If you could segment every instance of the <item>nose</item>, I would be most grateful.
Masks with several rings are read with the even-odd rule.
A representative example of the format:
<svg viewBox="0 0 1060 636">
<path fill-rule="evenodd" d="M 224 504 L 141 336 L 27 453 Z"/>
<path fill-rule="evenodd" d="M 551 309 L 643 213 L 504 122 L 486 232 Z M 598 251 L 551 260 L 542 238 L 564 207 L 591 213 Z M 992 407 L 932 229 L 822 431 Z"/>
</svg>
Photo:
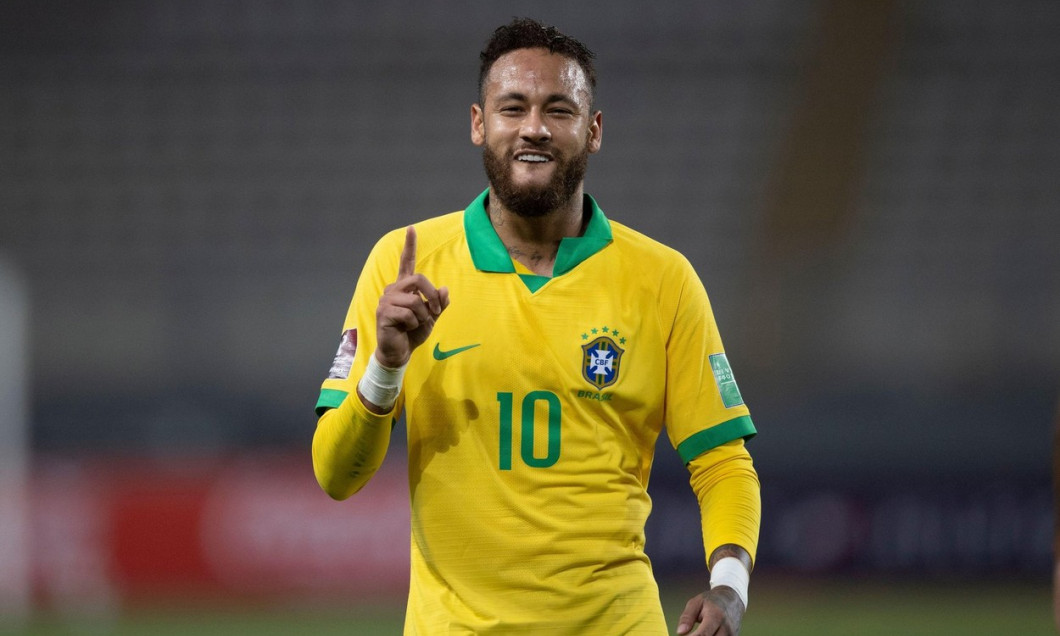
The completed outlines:
<svg viewBox="0 0 1060 636">
<path fill-rule="evenodd" d="M 522 122 L 520 129 L 520 137 L 525 140 L 534 143 L 543 143 L 551 140 L 551 133 L 540 109 L 536 108 L 531 108 Z"/>
</svg>

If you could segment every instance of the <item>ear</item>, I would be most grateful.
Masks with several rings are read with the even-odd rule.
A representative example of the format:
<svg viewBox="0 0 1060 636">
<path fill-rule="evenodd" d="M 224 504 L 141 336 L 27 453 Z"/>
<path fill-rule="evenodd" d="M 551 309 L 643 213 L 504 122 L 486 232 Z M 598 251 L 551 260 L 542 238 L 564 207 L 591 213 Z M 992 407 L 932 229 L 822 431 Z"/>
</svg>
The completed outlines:
<svg viewBox="0 0 1060 636">
<path fill-rule="evenodd" d="M 471 140 L 474 145 L 479 146 L 484 145 L 485 139 L 484 118 L 482 108 L 477 104 L 472 104 L 471 109 Z"/>
<path fill-rule="evenodd" d="M 595 153 L 600 150 L 602 142 L 602 111 L 596 111 L 593 115 L 589 126 L 587 148 L 590 153 Z"/>
</svg>

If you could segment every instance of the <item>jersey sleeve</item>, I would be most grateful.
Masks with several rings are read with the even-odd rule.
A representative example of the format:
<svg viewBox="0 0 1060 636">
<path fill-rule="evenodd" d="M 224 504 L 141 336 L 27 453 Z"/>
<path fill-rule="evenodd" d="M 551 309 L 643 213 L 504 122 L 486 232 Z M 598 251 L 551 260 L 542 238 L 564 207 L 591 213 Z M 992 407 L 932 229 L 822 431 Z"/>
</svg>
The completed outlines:
<svg viewBox="0 0 1060 636">
<path fill-rule="evenodd" d="M 718 446 L 694 458 L 687 465 L 690 475 L 690 483 L 699 503 L 704 550 L 708 561 L 715 550 L 722 545 L 733 544 L 744 547 L 754 563 L 759 539 L 761 512 L 760 483 L 751 458 L 741 438 Z"/>
<path fill-rule="evenodd" d="M 672 326 L 666 349 L 666 377 L 665 422 L 670 441 L 686 464 L 705 452 L 734 440 L 751 438 L 757 433 L 740 393 L 722 343 L 707 294 L 699 278 L 688 261 L 682 258 L 675 277 Z"/>
<path fill-rule="evenodd" d="M 390 414 L 378 415 L 367 411 L 357 394 L 356 386 L 376 348 L 375 309 L 388 281 L 396 277 L 401 244 L 394 244 L 394 232 L 381 239 L 371 253 L 363 269 L 344 323 L 339 347 L 328 374 L 322 385 L 316 408 L 318 420 L 312 443 L 312 455 L 314 472 L 319 484 L 332 498 L 345 499 L 363 487 L 383 462 L 388 445 L 392 425 L 403 405 L 403 393 L 399 396 Z"/>
</svg>

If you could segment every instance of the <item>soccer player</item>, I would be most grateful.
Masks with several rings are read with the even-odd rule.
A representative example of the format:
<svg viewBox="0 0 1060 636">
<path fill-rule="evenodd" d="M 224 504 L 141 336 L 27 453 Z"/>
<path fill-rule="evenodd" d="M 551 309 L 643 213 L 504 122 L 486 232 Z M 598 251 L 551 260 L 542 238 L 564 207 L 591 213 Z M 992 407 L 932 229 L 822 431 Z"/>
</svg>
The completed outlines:
<svg viewBox="0 0 1060 636">
<path fill-rule="evenodd" d="M 329 496 L 342 500 L 362 489 L 385 457 L 394 418 L 405 411 L 411 508 L 411 574 L 405 634 L 668 634 L 645 545 L 644 526 L 652 504 L 646 491 L 656 440 L 663 427 L 687 468 L 700 505 L 711 588 L 690 600 L 676 624 L 677 634 L 738 634 L 761 520 L 759 483 L 744 441 L 756 433 L 728 363 L 704 287 L 684 256 L 610 219 L 582 188 L 588 157 L 602 147 L 602 115 L 593 106 L 595 78 L 591 52 L 578 41 L 532 20 L 519 19 L 496 30 L 481 54 L 479 102 L 471 106 L 471 141 L 482 148 L 489 186 L 463 210 L 387 233 L 374 247 L 359 278 L 344 325 L 340 347 L 320 395 L 312 455 L 316 477 Z"/>
</svg>

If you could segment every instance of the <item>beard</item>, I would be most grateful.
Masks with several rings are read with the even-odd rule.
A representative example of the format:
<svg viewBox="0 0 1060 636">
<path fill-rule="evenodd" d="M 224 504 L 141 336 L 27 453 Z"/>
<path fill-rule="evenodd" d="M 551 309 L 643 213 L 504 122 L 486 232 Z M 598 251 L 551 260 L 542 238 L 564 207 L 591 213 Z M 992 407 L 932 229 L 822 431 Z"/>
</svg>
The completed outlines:
<svg viewBox="0 0 1060 636">
<path fill-rule="evenodd" d="M 546 184 L 539 186 L 515 186 L 512 177 L 512 158 L 499 156 L 486 144 L 483 148 L 483 163 L 493 193 L 505 208 L 522 217 L 540 217 L 548 214 L 570 201 L 583 181 L 586 173 L 589 152 L 587 144 L 578 154 L 567 159 L 553 151 L 553 160 L 557 165 L 552 177 Z"/>
</svg>

